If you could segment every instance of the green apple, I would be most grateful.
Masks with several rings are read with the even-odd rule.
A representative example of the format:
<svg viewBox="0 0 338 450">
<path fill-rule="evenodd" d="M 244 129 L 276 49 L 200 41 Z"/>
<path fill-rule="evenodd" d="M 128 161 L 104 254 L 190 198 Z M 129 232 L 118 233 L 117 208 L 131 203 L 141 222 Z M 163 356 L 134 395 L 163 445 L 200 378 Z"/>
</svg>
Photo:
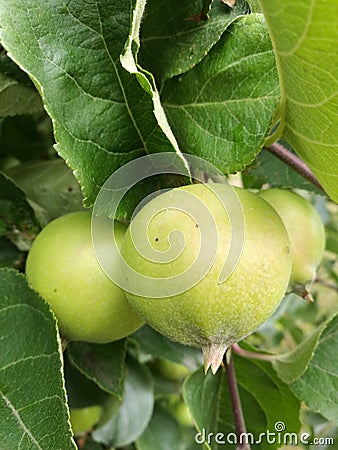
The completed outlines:
<svg viewBox="0 0 338 450">
<path fill-rule="evenodd" d="M 124 292 L 107 277 L 101 268 L 96 258 L 92 244 L 91 235 L 91 215 L 87 212 L 75 212 L 60 217 L 49 223 L 36 238 L 27 258 L 26 269 L 27 278 L 30 284 L 50 305 L 57 319 L 61 334 L 71 340 L 81 340 L 96 343 L 105 343 L 123 338 L 136 330 L 142 325 L 143 321 L 127 302 Z M 121 242 L 125 233 L 126 226 L 116 221 L 115 226 L 115 234 L 117 243 Z"/>
<path fill-rule="evenodd" d="M 181 381 L 192 372 L 185 366 L 171 361 L 163 358 L 161 358 L 156 361 L 155 366 L 159 374 L 169 380 L 176 381 Z"/>
<path fill-rule="evenodd" d="M 316 274 L 316 270 L 323 256 L 325 245 L 325 232 L 324 227 L 319 215 L 313 206 L 309 202 L 299 195 L 291 191 L 273 188 L 259 192 L 260 197 L 263 198 L 270 203 L 280 216 L 285 226 L 289 236 L 292 259 L 292 270 L 290 282 L 291 286 L 303 285 L 314 280 Z"/>
<path fill-rule="evenodd" d="M 72 429 L 74 436 L 78 436 L 86 433 L 90 431 L 95 424 L 98 423 L 102 413 L 102 407 L 98 405 L 89 406 L 84 408 L 70 408 L 70 420 Z"/>
<path fill-rule="evenodd" d="M 192 427 L 193 423 L 191 415 L 189 409 L 187 405 L 178 394 L 170 394 L 168 397 L 168 408 L 175 416 L 180 425 L 184 426 L 185 427 Z"/>
<path fill-rule="evenodd" d="M 126 275 L 127 297 L 130 303 L 148 324 L 171 339 L 185 344 L 203 348 L 206 372 L 210 366 L 214 374 L 221 363 L 226 349 L 232 344 L 242 339 L 259 327 L 276 309 L 285 293 L 289 281 L 291 269 L 291 261 L 288 236 L 280 217 L 270 205 L 256 195 L 243 189 L 235 188 L 244 217 L 244 239 L 241 243 L 242 251 L 239 261 L 229 277 L 220 283 L 219 277 L 230 248 L 232 232 L 227 212 L 218 197 L 227 194 L 229 189 L 224 185 L 215 183 L 210 185 L 196 184 L 175 189 L 161 194 L 145 205 L 135 216 L 125 236 L 121 249 L 121 253 L 127 265 L 148 280 L 165 277 L 169 278 L 185 271 L 187 267 L 195 261 L 202 265 L 204 259 L 210 257 L 209 250 L 216 243 L 216 252 L 215 259 L 210 270 L 198 283 L 177 295 L 166 296 L 165 292 L 159 292 L 158 298 L 148 296 L 128 291 L 128 280 Z M 213 217 L 218 233 L 214 234 L 211 227 L 204 237 L 200 235 L 201 226 L 180 202 L 182 190 L 190 195 L 189 203 L 203 204 Z M 185 240 L 182 251 L 167 262 L 163 260 L 157 262 L 141 254 L 135 245 L 136 241 L 148 241 L 159 255 L 176 246 L 175 237 L 183 234 Z M 208 244 L 203 247 L 206 254 L 198 255 L 202 240 Z M 176 204 L 176 208 L 166 207 L 172 201 Z"/>
</svg>

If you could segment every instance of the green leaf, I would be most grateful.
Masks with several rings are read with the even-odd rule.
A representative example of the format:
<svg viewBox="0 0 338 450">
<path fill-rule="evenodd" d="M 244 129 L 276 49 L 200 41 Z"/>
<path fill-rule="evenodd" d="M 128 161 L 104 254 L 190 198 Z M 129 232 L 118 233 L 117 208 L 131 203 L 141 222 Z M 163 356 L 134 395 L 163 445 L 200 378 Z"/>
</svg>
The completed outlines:
<svg viewBox="0 0 338 450">
<path fill-rule="evenodd" d="M 6 236 L 21 250 L 29 250 L 32 242 L 40 230 L 40 226 L 36 218 L 33 210 L 27 201 L 23 192 L 20 188 L 15 185 L 4 173 L 0 172 L 0 236 Z"/>
<path fill-rule="evenodd" d="M 259 0 L 247 0 L 248 3 L 252 12 L 257 12 L 261 13 L 262 12 L 261 7 L 259 3 Z"/>
<path fill-rule="evenodd" d="M 0 71 L 0 117 L 13 116 L 23 114 L 30 114 L 38 112 L 42 110 L 42 106 L 41 97 L 34 87 L 30 87 L 21 84 L 16 80 L 5 75 Z"/>
<path fill-rule="evenodd" d="M 139 35 L 141 23 L 144 13 L 146 2 L 146 0 L 136 0 L 133 16 L 132 24 L 127 44 L 124 52 L 121 56 L 121 63 L 124 69 L 128 71 L 131 75 L 135 76 L 138 81 L 143 88 L 150 96 L 152 100 L 154 113 L 158 123 L 158 125 L 150 139 L 150 142 L 155 141 L 154 150 L 158 150 L 158 141 L 160 141 L 163 147 L 160 151 L 170 151 L 174 149 L 178 154 L 185 161 L 179 149 L 175 138 L 169 125 L 161 103 L 159 95 L 153 75 L 149 72 L 142 69 L 137 62 L 140 43 Z M 164 140 L 162 135 L 162 131 L 169 141 L 164 144 Z"/>
<path fill-rule="evenodd" d="M 214 376 L 210 372 L 206 375 L 204 375 L 203 370 L 200 368 L 187 378 L 183 387 L 183 393 L 184 399 L 189 408 L 194 421 L 199 432 L 202 432 L 203 429 L 212 432 L 220 425 L 217 422 L 216 414 L 218 407 L 218 403 L 221 402 L 222 390 L 222 385 L 224 382 L 224 376 L 221 369 Z"/>
<path fill-rule="evenodd" d="M 277 56 L 282 86 L 283 101 L 285 102 L 285 116 L 282 121 L 285 125 L 283 135 L 293 148 L 312 170 L 333 200 L 338 201 L 338 176 L 337 137 L 338 127 L 337 123 L 338 55 L 338 17 L 337 13 L 338 1 L 334 0 L 330 2 L 319 0 L 259 0 L 266 18 Z"/>
<path fill-rule="evenodd" d="M 327 230 L 326 235 L 326 249 L 336 254 L 338 254 L 338 231 L 334 230 Z"/>
<path fill-rule="evenodd" d="M 176 363 L 184 365 L 193 371 L 203 363 L 203 358 L 201 350 L 183 345 L 172 341 L 149 326 L 145 325 L 132 335 L 131 339 L 136 340 L 140 348 L 143 353 L 165 358 Z"/>
<path fill-rule="evenodd" d="M 156 404 L 152 418 L 147 428 L 140 438 L 135 443 L 137 450 L 185 450 L 183 437 L 181 429 L 177 421 L 169 411 L 159 405 Z"/>
<path fill-rule="evenodd" d="M 103 0 L 99 4 L 94 0 L 73 2 L 66 4 L 60 0 L 43 2 L 39 0 L 3 0 L 0 5 L 0 38 L 9 55 L 32 77 L 40 89 L 46 109 L 53 120 L 57 150 L 72 168 L 83 189 L 88 207 L 92 205 L 99 190 L 106 178 L 119 167 L 130 160 L 151 151 L 151 144 L 146 141 L 152 138 L 157 128 L 157 122 L 153 113 L 153 105 L 149 94 L 142 89 L 135 76 L 130 74 L 123 69 L 120 62 L 120 54 L 123 50 L 131 27 L 132 10 L 130 1 L 124 0 L 117 2 Z M 25 44 L 29 42 L 29 52 Z"/>
<path fill-rule="evenodd" d="M 295 395 L 306 403 L 308 407 L 324 416 L 328 421 L 338 422 L 338 362 L 337 358 L 338 338 L 338 313 L 326 325 L 322 333 L 314 354 L 309 364 L 305 373 L 290 386 Z"/>
<path fill-rule="evenodd" d="M 78 211 L 83 209 L 83 198 L 80 186 L 74 176 L 72 171 L 60 157 L 59 159 L 50 161 L 38 161 L 25 163 L 15 167 L 7 171 L 7 175 L 11 177 L 14 181 L 25 193 L 27 197 L 35 202 L 47 211 L 48 215 L 51 220 L 62 215 L 72 212 Z"/>
<path fill-rule="evenodd" d="M 247 429 L 249 442 L 253 443 L 252 448 L 271 449 L 280 446 L 277 439 L 273 442 L 267 442 L 266 435 L 262 437 L 260 433 L 269 431 L 276 434 L 275 424 L 282 421 L 288 433 L 297 433 L 300 427 L 299 416 L 300 403 L 287 386 L 277 376 L 272 368 L 270 363 L 261 361 L 242 358 L 235 355 L 234 359 L 238 386 Z M 236 438 L 232 411 L 226 377 L 225 370 L 218 370 L 215 376 L 210 373 L 205 376 L 202 370 L 198 370 L 187 379 L 184 385 L 184 397 L 189 407 L 198 430 L 197 438 L 200 443 L 204 442 L 208 449 L 234 448 Z M 223 433 L 223 437 L 219 437 L 225 444 L 217 444 L 215 437 L 217 433 Z M 207 437 L 209 433 L 213 433 L 209 443 Z M 282 434 L 279 438 L 284 439 Z"/>
<path fill-rule="evenodd" d="M 112 445 L 117 447 L 126 446 L 140 437 L 146 428 L 152 416 L 154 402 L 153 381 L 149 370 L 135 361 L 130 360 L 127 365 L 127 369 L 124 388 L 124 397 L 121 405 L 117 412 L 103 425 L 95 430 L 92 435 L 95 441 L 108 445 Z"/>
<path fill-rule="evenodd" d="M 10 240 L 3 236 L 0 236 L 0 268 L 9 267 L 15 269 L 22 270 L 24 265 L 26 253 L 19 250 Z"/>
<path fill-rule="evenodd" d="M 234 8 L 230 8 L 220 2 L 212 2 L 211 7 L 208 3 L 203 6 L 201 0 L 194 0 L 186 3 L 179 0 L 173 0 L 169 2 L 165 0 L 151 0 L 147 2 L 144 18 L 141 25 L 141 43 L 139 61 L 141 66 L 153 73 L 160 87 L 164 80 L 183 73 L 189 70 L 202 60 L 208 52 L 219 39 L 228 26 L 240 15 L 247 14 L 249 10 L 247 3 L 243 0 L 238 0 Z"/>
<path fill-rule="evenodd" d="M 71 436 L 63 379 L 61 374 L 62 366 L 62 357 L 56 324 L 47 304 L 32 290 L 28 286 L 24 276 L 11 269 L 0 269 L 0 352 L 1 356 L 0 369 L 0 437 L 1 447 L 7 450 L 14 450 L 21 448 L 66 450 L 76 448 Z"/>
<path fill-rule="evenodd" d="M 32 81 L 25 72 L 20 69 L 9 57 L 1 45 L 0 46 L 0 73 L 4 74 L 4 75 L 17 81 L 21 84 L 29 87 L 33 87 L 34 85 Z"/>
<path fill-rule="evenodd" d="M 99 386 L 77 369 L 70 361 L 68 356 L 68 352 L 65 352 L 64 365 L 64 372 L 68 403 L 70 408 L 85 408 L 89 406 L 102 405 L 109 400 L 111 396 L 106 392 L 102 390 Z"/>
<path fill-rule="evenodd" d="M 26 161 L 34 159 L 44 158 L 48 157 L 54 141 L 52 133 L 52 125 L 48 116 L 44 112 L 43 114 L 25 115 L 4 118 L 0 122 L 0 146 L 2 155 L 11 156 L 17 158 L 21 161 Z"/>
<path fill-rule="evenodd" d="M 278 375 L 285 383 L 290 384 L 294 382 L 302 376 L 302 375 L 307 369 L 312 358 L 313 357 L 320 338 L 326 326 L 325 322 L 319 327 L 306 339 L 292 351 L 281 355 L 275 356 L 272 364 Z"/>
<path fill-rule="evenodd" d="M 107 392 L 115 395 L 121 399 L 123 392 L 123 386 L 124 364 L 126 350 L 125 345 L 125 339 L 120 341 L 104 344 L 95 344 L 84 342 L 70 342 L 67 347 L 67 352 L 72 363 L 87 377 L 96 383 L 102 389 Z"/>
<path fill-rule="evenodd" d="M 102 446 L 102 445 L 99 444 L 93 441 L 89 438 L 90 439 L 86 439 L 84 446 L 83 448 L 82 446 L 82 450 L 104 450 Z"/>
<path fill-rule="evenodd" d="M 247 174 L 257 177 L 260 181 L 260 184 L 268 183 L 272 187 L 296 188 L 314 192 L 318 194 L 322 194 L 322 191 L 320 190 L 289 166 L 284 163 L 268 151 L 264 149 L 259 154 L 255 162 L 252 167 L 248 168 Z"/>
<path fill-rule="evenodd" d="M 279 84 L 273 50 L 263 17 L 260 13 L 237 18 L 229 27 L 203 60 L 187 73 L 169 80 L 165 83 L 162 95 L 162 102 L 170 124 L 182 151 L 186 153 L 192 153 L 205 159 L 212 163 L 225 173 L 240 171 L 252 161 L 260 149 L 274 121 L 274 115 L 280 99 Z"/>
</svg>

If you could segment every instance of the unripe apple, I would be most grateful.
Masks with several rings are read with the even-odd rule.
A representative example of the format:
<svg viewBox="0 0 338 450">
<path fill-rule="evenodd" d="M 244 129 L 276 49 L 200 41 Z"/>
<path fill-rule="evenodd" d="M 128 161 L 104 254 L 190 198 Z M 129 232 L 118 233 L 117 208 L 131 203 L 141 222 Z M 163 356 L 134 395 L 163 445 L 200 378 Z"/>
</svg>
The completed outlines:
<svg viewBox="0 0 338 450">
<path fill-rule="evenodd" d="M 290 281 L 291 286 L 303 285 L 314 280 L 316 274 L 316 270 L 323 256 L 325 245 L 325 233 L 324 226 L 319 215 L 313 206 L 309 202 L 299 195 L 291 191 L 273 188 L 259 192 L 260 197 L 263 198 L 270 203 L 280 216 L 287 230 L 290 242 L 290 247 L 292 258 L 292 269 Z"/>
<path fill-rule="evenodd" d="M 96 343 L 105 343 L 123 338 L 139 328 L 144 323 L 127 302 L 124 292 L 105 275 L 96 258 L 92 244 L 91 235 L 91 215 L 87 212 L 75 212 L 60 217 L 49 223 L 36 238 L 27 258 L 26 269 L 27 278 L 30 284 L 50 305 L 57 319 L 61 334 L 65 337 L 72 340 L 81 340 Z M 115 226 L 115 234 L 118 246 L 124 235 L 126 226 L 116 221 Z"/>
<path fill-rule="evenodd" d="M 192 372 L 185 366 L 166 359 L 161 358 L 155 362 L 155 367 L 160 375 L 169 380 L 176 381 L 181 381 Z"/>
<path fill-rule="evenodd" d="M 86 433 L 90 431 L 95 424 L 98 423 L 102 413 L 102 407 L 98 405 L 89 406 L 84 408 L 70 408 L 70 420 L 74 436 L 78 436 Z"/>
<path fill-rule="evenodd" d="M 167 277 L 174 277 L 183 272 L 195 261 L 197 261 L 196 272 L 205 258 L 210 258 L 209 251 L 215 244 L 217 249 L 213 263 L 209 271 L 197 284 L 182 292 L 181 286 L 177 285 L 180 293 L 166 297 L 165 292 L 159 292 L 158 298 L 127 292 L 127 299 L 148 324 L 171 339 L 189 345 L 203 348 L 206 371 L 210 366 L 214 373 L 221 363 L 225 351 L 232 344 L 242 339 L 259 327 L 274 311 L 279 304 L 287 288 L 291 270 L 291 262 L 288 237 L 284 226 L 279 216 L 269 204 L 254 194 L 242 189 L 235 188 L 244 217 L 244 240 L 240 243 L 243 247 L 238 263 L 229 277 L 220 283 L 219 277 L 231 245 L 232 233 L 229 218 L 218 196 L 227 195 L 228 189 L 224 184 L 214 184 L 206 185 L 196 184 L 175 189 L 161 194 L 145 205 L 135 216 L 125 236 L 121 250 L 122 255 L 128 266 L 144 276 L 146 280 Z M 187 203 L 202 202 L 213 218 L 218 233 L 214 234 L 211 227 L 204 237 L 200 232 L 201 223 L 185 210 L 185 206 L 180 205 L 182 191 L 190 195 Z M 140 254 L 134 243 L 135 239 L 148 242 L 161 255 L 178 245 L 175 236 L 179 237 L 180 232 L 184 237 L 184 244 L 179 254 L 168 261 L 157 262 Z M 198 255 L 202 240 L 208 244 L 203 247 L 206 254 Z M 176 208 L 162 207 L 172 202 L 176 204 Z"/>
<path fill-rule="evenodd" d="M 168 408 L 175 416 L 179 424 L 185 427 L 192 427 L 193 423 L 191 415 L 189 409 L 187 405 L 178 394 L 170 394 L 168 397 Z"/>
</svg>

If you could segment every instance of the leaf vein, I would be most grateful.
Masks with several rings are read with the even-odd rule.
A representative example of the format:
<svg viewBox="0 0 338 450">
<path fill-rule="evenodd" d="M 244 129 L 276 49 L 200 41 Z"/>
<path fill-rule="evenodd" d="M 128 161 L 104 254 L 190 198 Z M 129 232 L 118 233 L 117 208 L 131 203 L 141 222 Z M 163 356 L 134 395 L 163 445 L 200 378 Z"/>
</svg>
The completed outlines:
<svg viewBox="0 0 338 450">
<path fill-rule="evenodd" d="M 8 398 L 0 391 L 1 396 L 5 402 L 7 407 L 11 410 L 19 425 L 23 431 L 32 441 L 36 446 L 38 450 L 43 450 L 42 448 L 37 441 L 25 424 L 21 418 L 19 413 L 15 408 Z"/>
</svg>

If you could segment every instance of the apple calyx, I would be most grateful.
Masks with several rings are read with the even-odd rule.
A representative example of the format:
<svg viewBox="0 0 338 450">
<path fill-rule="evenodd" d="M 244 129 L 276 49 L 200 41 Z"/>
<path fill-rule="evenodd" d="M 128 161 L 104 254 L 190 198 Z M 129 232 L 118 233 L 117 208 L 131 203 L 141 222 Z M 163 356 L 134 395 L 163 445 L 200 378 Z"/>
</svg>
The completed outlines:
<svg viewBox="0 0 338 450">
<path fill-rule="evenodd" d="M 203 354 L 204 358 L 204 371 L 205 375 L 206 375 L 210 367 L 213 374 L 215 375 L 218 369 L 222 364 L 224 355 L 229 347 L 229 345 L 224 343 L 216 344 L 210 344 L 202 347 Z"/>
</svg>

